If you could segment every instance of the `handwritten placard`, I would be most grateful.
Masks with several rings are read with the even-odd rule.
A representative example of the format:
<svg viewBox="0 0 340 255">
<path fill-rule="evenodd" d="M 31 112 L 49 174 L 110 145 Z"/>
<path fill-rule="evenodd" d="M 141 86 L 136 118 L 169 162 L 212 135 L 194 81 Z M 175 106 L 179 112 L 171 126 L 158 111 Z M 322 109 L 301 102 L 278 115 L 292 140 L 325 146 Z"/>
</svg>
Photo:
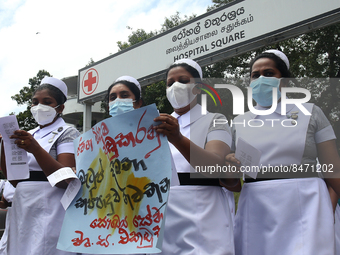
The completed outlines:
<svg viewBox="0 0 340 255">
<path fill-rule="evenodd" d="M 153 128 L 156 124 L 153 120 L 159 114 L 154 104 L 107 119 L 97 124 L 90 130 L 79 137 L 75 142 L 77 175 L 82 185 L 77 195 L 66 212 L 57 248 L 62 250 L 83 253 L 108 254 L 156 253 L 161 251 L 162 236 L 166 205 L 170 187 L 171 167 L 171 158 L 168 143 L 166 138 L 156 133 Z"/>
</svg>

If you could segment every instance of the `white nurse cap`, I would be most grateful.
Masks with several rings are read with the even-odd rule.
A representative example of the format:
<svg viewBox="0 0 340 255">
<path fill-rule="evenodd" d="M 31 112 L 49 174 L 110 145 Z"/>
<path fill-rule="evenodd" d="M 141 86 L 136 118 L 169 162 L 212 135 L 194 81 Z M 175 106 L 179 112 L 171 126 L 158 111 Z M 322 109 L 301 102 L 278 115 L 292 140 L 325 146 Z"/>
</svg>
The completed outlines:
<svg viewBox="0 0 340 255">
<path fill-rule="evenodd" d="M 45 76 L 42 80 L 40 84 L 40 85 L 45 84 L 49 84 L 57 88 L 65 95 L 66 99 L 67 99 L 68 88 L 67 87 L 65 83 L 59 79 L 52 77 Z"/>
<path fill-rule="evenodd" d="M 199 74 L 201 79 L 203 78 L 202 71 L 202 70 L 198 63 L 193 60 L 189 59 L 179 59 L 174 62 L 174 64 L 177 64 L 184 63 L 192 67 L 197 70 Z"/>
<path fill-rule="evenodd" d="M 286 55 L 282 52 L 278 50 L 272 49 L 264 51 L 264 53 L 272 53 L 279 57 L 279 58 L 286 64 L 288 71 L 290 66 L 289 61 Z"/>
<path fill-rule="evenodd" d="M 132 83 L 136 85 L 140 92 L 140 97 L 142 93 L 141 92 L 141 86 L 139 82 L 134 78 L 130 76 L 122 76 L 118 78 L 117 78 L 115 82 L 123 81 L 127 81 Z"/>
</svg>

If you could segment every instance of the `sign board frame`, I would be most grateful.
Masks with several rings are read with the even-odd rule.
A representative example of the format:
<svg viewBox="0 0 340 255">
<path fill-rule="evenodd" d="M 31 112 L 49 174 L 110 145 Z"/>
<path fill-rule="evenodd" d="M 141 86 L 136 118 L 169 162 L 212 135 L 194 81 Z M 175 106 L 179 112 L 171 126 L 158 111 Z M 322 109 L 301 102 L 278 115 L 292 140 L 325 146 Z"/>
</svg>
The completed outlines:
<svg viewBox="0 0 340 255">
<path fill-rule="evenodd" d="M 78 75 L 78 102 L 91 104 L 104 98 L 108 87 L 121 75 L 130 75 L 138 79 L 142 86 L 150 84 L 165 79 L 165 73 L 167 69 L 176 59 L 189 57 L 197 61 L 201 66 L 205 66 L 273 43 L 285 40 L 303 33 L 336 23 L 340 21 L 340 0 L 288 0 L 279 2 L 272 0 L 262 0 L 254 1 L 238 0 L 199 16 L 181 25 L 94 63 L 79 70 Z M 89 77 L 94 81 L 93 86 L 85 88 L 92 88 L 96 85 L 97 90 L 90 93 L 85 93 L 84 86 Z M 271 7 L 271 12 L 264 11 L 269 6 Z M 267 15 L 264 20 L 261 15 Z M 96 71 L 91 74 L 90 69 Z"/>
</svg>

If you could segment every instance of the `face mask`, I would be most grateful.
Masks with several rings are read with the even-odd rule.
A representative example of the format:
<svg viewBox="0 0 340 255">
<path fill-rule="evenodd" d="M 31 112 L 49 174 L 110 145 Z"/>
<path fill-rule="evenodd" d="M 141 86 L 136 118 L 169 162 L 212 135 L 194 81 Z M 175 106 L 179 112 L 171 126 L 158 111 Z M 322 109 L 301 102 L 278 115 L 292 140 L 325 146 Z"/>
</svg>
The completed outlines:
<svg viewBox="0 0 340 255">
<path fill-rule="evenodd" d="M 53 121 L 57 114 L 55 108 L 59 107 L 59 105 L 53 108 L 53 107 L 46 105 L 42 104 L 38 104 L 38 105 L 31 107 L 31 112 L 34 118 L 39 125 L 45 125 L 50 123 Z"/>
<path fill-rule="evenodd" d="M 120 98 L 116 98 L 115 100 L 109 103 L 109 113 L 112 117 L 135 109 L 133 107 L 133 102 L 136 102 L 129 98 L 122 99 Z"/>
<path fill-rule="evenodd" d="M 185 84 L 178 82 L 174 82 L 171 87 L 167 88 L 166 92 L 167 96 L 168 99 L 174 109 L 179 109 L 184 107 L 188 105 L 193 101 L 196 96 L 196 95 L 192 93 L 193 88 L 197 85 L 194 83 L 189 84 Z"/>
<path fill-rule="evenodd" d="M 277 88 L 277 100 L 279 100 L 281 96 L 281 93 L 279 89 L 280 81 L 282 79 L 279 79 L 275 77 L 268 77 L 260 76 L 259 78 L 251 82 L 250 86 L 252 89 L 252 96 L 255 101 L 261 106 L 265 107 L 270 106 L 273 104 L 273 88 Z"/>
</svg>

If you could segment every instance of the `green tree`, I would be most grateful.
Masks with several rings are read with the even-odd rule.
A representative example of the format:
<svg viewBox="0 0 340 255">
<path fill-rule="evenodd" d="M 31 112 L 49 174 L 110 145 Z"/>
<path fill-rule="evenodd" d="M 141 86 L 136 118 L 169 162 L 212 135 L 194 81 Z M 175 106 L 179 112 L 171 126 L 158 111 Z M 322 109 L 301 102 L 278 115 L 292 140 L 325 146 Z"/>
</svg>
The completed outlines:
<svg viewBox="0 0 340 255">
<path fill-rule="evenodd" d="M 214 9 L 218 8 L 227 4 L 234 1 L 235 0 L 212 0 L 213 4 L 213 5 L 208 7 L 207 10 L 208 11 L 210 11 Z"/>
<path fill-rule="evenodd" d="M 18 105 L 27 105 L 27 106 L 26 110 L 17 114 L 17 118 L 20 129 L 27 130 L 34 129 L 37 125 L 30 111 L 32 100 L 33 93 L 38 86 L 40 85 L 41 81 L 45 76 L 49 76 L 51 77 L 50 73 L 44 70 L 40 70 L 35 77 L 29 79 L 29 83 L 28 81 L 29 86 L 25 86 L 20 90 L 18 94 L 16 94 L 10 98 L 16 101 Z"/>
<path fill-rule="evenodd" d="M 166 17 L 163 23 L 162 25 L 161 23 L 161 28 L 158 32 L 158 33 L 162 33 L 167 31 L 168 30 L 180 25 L 196 17 L 197 16 L 196 14 L 192 14 L 191 16 L 184 15 L 183 19 L 182 17 L 181 19 L 180 14 L 179 12 L 176 12 L 176 14 L 170 16 L 170 18 L 168 18 Z"/>
<path fill-rule="evenodd" d="M 92 64 L 96 62 L 91 58 L 90 59 L 90 60 L 86 66 L 92 65 Z"/>
<path fill-rule="evenodd" d="M 128 42 L 124 42 L 118 41 L 117 44 L 119 51 L 126 49 L 131 46 L 148 39 L 152 37 L 158 33 L 156 32 L 151 32 L 147 33 L 144 29 L 137 29 L 136 31 L 132 31 L 132 34 L 128 36 Z M 131 30 L 133 29 L 129 27 L 128 27 L 127 28 Z"/>
<path fill-rule="evenodd" d="M 309 90 L 312 95 L 311 101 L 320 107 L 328 118 L 332 125 L 337 137 L 340 137 L 340 122 L 339 118 L 340 114 L 340 23 L 320 29 L 297 37 L 286 41 L 282 43 L 282 48 L 287 50 L 287 55 L 292 65 L 291 70 L 296 77 L 307 77 L 326 78 L 330 81 L 318 84 L 314 83 L 302 84 L 302 86 Z M 338 150 L 340 150 L 340 141 L 337 139 Z"/>
</svg>

